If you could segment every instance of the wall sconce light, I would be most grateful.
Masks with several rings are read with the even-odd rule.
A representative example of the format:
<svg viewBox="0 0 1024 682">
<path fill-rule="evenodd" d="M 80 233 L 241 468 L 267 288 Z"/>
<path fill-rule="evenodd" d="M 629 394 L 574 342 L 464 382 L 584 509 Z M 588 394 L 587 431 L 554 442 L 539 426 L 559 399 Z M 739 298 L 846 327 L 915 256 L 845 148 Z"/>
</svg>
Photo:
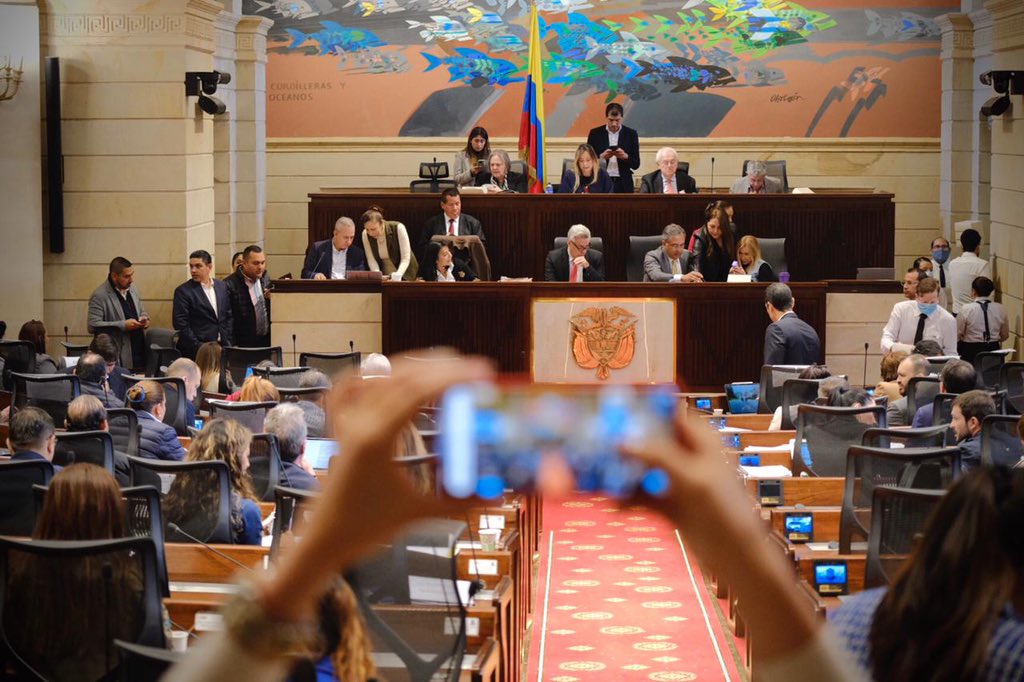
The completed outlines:
<svg viewBox="0 0 1024 682">
<path fill-rule="evenodd" d="M 1009 110 L 1011 103 L 1010 95 L 1024 94 L 1024 71 L 1014 71 L 1005 70 L 1001 71 L 988 71 L 980 75 L 980 82 L 985 85 L 990 85 L 999 96 L 987 100 L 981 107 L 981 114 L 986 117 L 1003 115 Z"/>
<path fill-rule="evenodd" d="M 10 57 L 7 57 L 6 63 L 0 69 L 0 101 L 12 100 L 17 94 L 19 90 L 23 75 L 23 58 L 17 69 L 12 66 Z"/>
<path fill-rule="evenodd" d="M 218 84 L 228 84 L 231 80 L 231 74 L 213 71 L 211 72 L 186 72 L 185 82 L 186 88 L 186 97 L 199 96 L 198 104 L 203 111 L 212 115 L 222 114 L 226 112 L 226 106 L 224 102 L 217 98 L 209 96 L 216 92 Z"/>
</svg>

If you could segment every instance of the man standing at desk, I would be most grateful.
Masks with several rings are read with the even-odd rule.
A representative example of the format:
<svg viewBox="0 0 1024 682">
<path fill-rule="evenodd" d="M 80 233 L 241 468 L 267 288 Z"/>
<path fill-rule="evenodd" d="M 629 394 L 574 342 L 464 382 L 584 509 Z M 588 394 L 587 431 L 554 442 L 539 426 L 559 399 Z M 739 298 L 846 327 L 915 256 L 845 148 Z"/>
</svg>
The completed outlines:
<svg viewBox="0 0 1024 682">
<path fill-rule="evenodd" d="M 485 238 L 480 221 L 474 217 L 461 212 L 461 196 L 458 188 L 449 188 L 442 191 L 440 198 L 443 213 L 439 215 L 434 215 L 425 222 L 421 235 L 418 251 L 421 259 L 426 246 L 434 235 L 463 236 L 477 236 L 483 244 Z M 453 255 L 467 263 L 471 263 L 471 255 L 468 249 L 453 249 Z"/>
<path fill-rule="evenodd" d="M 332 238 L 315 242 L 307 253 L 302 271 L 302 278 L 318 280 L 335 279 L 346 279 L 346 273 L 350 271 L 367 271 L 367 266 L 363 250 L 354 244 L 355 228 L 354 221 L 347 217 L 341 217 L 336 221 Z"/>
<path fill-rule="evenodd" d="M 766 329 L 764 346 L 763 365 L 807 365 L 819 363 L 822 359 L 820 340 L 814 328 L 799 318 L 793 310 L 794 300 L 791 289 L 785 284 L 777 282 L 768 286 L 765 291 L 765 307 L 772 322 Z"/>
<path fill-rule="evenodd" d="M 639 168 L 640 162 L 639 140 L 637 131 L 623 125 L 623 108 L 621 104 L 613 102 L 606 106 L 606 125 L 597 127 L 590 131 L 587 142 L 607 164 L 606 170 L 613 181 L 615 193 L 633 193 L 633 172 Z"/>
<path fill-rule="evenodd" d="M 233 331 L 234 343 L 241 347 L 251 348 L 270 347 L 270 322 L 269 278 L 266 272 L 266 257 L 261 246 L 251 245 L 244 248 L 242 264 L 229 276 L 224 280 L 229 292 L 232 309 Z"/>
<path fill-rule="evenodd" d="M 173 296 L 172 319 L 175 330 L 179 333 L 177 347 L 184 357 L 194 359 L 200 345 L 208 341 L 217 341 L 223 346 L 233 346 L 233 330 L 230 295 L 225 282 L 213 278 L 212 256 L 206 250 L 196 250 L 189 255 L 189 267 L 191 279 L 176 288 Z"/>
</svg>

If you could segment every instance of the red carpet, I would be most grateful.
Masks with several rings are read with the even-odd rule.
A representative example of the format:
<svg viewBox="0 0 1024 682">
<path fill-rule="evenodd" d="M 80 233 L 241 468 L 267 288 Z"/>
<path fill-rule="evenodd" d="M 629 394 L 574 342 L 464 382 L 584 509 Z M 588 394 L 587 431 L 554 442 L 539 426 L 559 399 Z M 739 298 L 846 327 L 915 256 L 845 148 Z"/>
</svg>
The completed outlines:
<svg viewBox="0 0 1024 682">
<path fill-rule="evenodd" d="M 564 501 L 545 501 L 543 535 L 528 670 L 528 681 L 575 682 L 615 680 L 632 681 L 741 680 L 727 642 L 732 635 L 723 630 L 694 558 L 689 563 L 676 533 L 658 514 L 644 510 L 620 510 L 613 501 L 603 497 L 582 495 Z"/>
</svg>

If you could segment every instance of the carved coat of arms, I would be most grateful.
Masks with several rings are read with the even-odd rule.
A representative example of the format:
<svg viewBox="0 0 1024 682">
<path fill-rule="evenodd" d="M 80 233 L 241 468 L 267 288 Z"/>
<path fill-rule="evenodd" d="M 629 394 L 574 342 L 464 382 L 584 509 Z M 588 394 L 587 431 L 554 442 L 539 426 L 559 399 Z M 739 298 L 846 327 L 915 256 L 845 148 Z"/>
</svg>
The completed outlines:
<svg viewBox="0 0 1024 682">
<path fill-rule="evenodd" d="M 584 310 L 570 318 L 572 352 L 577 365 L 584 369 L 597 369 L 597 379 L 606 380 L 610 377 L 609 369 L 620 369 L 629 365 L 634 356 L 637 317 L 623 308 L 612 306 L 610 307 L 591 307 Z"/>
</svg>

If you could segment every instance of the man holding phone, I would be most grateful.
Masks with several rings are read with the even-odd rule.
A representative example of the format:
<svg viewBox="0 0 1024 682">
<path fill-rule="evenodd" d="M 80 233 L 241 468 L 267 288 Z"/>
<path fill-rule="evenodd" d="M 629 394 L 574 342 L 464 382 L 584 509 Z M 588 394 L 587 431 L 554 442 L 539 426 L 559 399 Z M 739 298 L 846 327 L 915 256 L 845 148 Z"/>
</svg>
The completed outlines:
<svg viewBox="0 0 1024 682">
<path fill-rule="evenodd" d="M 606 106 L 606 125 L 597 127 L 590 131 L 587 142 L 607 164 L 606 170 L 613 181 L 615 193 L 634 193 L 633 173 L 640 166 L 640 155 L 638 135 L 637 131 L 623 125 L 624 110 L 621 104 L 613 102 Z"/>
<path fill-rule="evenodd" d="M 94 291 L 89 299 L 87 325 L 88 333 L 95 335 L 101 333 L 107 334 L 120 350 L 120 362 L 123 367 L 135 370 L 145 367 L 145 330 L 150 326 L 150 319 L 133 284 L 134 268 L 128 259 L 118 256 L 110 262 L 107 280 Z"/>
</svg>

